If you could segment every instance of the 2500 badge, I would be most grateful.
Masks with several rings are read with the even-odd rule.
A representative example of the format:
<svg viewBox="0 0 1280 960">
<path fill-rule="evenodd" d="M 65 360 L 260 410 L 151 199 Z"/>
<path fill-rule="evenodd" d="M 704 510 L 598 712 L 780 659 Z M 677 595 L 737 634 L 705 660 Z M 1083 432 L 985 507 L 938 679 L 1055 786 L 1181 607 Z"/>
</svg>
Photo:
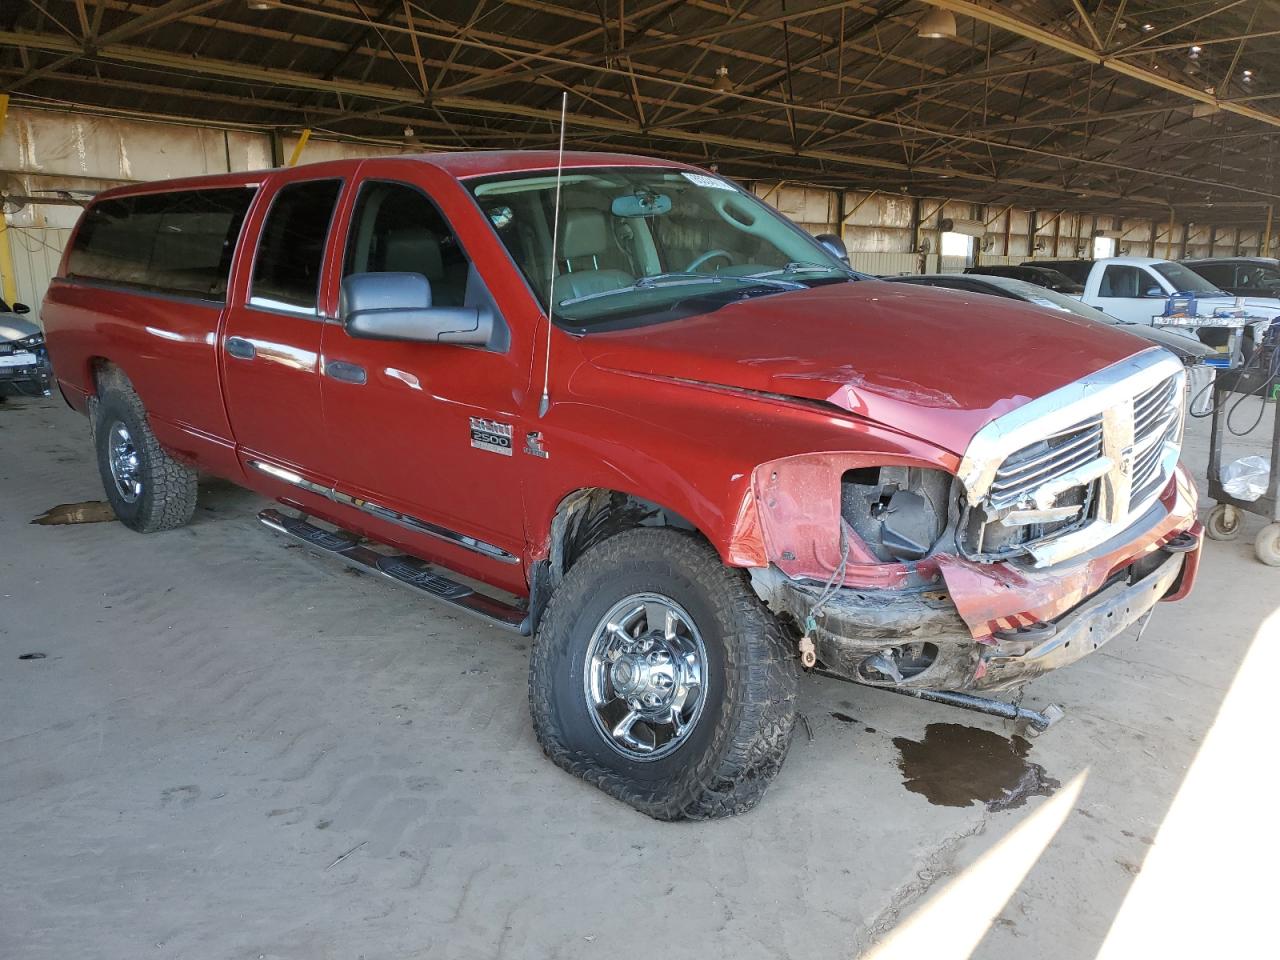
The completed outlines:
<svg viewBox="0 0 1280 960">
<path fill-rule="evenodd" d="M 512 425 L 477 417 L 470 417 L 471 447 L 507 456 L 513 456 L 512 438 L 513 434 Z"/>
</svg>

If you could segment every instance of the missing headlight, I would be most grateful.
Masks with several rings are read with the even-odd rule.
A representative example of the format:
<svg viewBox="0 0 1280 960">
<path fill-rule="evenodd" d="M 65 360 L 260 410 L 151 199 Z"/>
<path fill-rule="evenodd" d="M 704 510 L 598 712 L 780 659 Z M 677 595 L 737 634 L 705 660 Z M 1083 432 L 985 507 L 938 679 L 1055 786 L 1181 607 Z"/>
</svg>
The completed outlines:
<svg viewBox="0 0 1280 960">
<path fill-rule="evenodd" d="M 946 529 L 952 477 L 945 471 L 911 467 L 888 466 L 848 470 L 841 477 L 841 516 L 882 562 L 918 560 L 929 554 Z"/>
</svg>

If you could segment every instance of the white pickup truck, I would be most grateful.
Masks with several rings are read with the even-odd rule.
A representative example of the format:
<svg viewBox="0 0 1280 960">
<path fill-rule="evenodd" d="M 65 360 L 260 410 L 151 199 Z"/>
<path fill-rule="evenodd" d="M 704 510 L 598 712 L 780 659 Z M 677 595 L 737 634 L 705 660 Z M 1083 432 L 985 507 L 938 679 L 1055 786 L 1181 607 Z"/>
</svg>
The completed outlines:
<svg viewBox="0 0 1280 960">
<path fill-rule="evenodd" d="M 1085 276 L 1079 278 L 1086 288 L 1080 298 L 1083 302 L 1123 321 L 1150 324 L 1153 317 L 1163 313 L 1170 296 L 1192 294 L 1196 297 L 1198 314 L 1209 316 L 1219 309 L 1233 310 L 1242 307 L 1249 315 L 1262 318 L 1245 330 L 1245 354 L 1251 353 L 1252 343 L 1261 342 L 1263 333 L 1272 320 L 1280 316 L 1280 298 L 1237 298 L 1217 288 L 1209 281 L 1177 262 L 1149 257 L 1117 257 L 1094 261 Z M 1202 331 L 1201 339 L 1217 347 L 1225 337 L 1220 331 Z"/>
</svg>

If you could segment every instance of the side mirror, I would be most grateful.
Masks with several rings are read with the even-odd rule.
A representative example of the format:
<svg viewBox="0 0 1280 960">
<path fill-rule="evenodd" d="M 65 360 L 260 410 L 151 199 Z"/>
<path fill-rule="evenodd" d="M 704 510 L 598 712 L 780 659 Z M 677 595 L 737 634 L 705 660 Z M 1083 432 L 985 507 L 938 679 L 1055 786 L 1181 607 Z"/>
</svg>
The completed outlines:
<svg viewBox="0 0 1280 960">
<path fill-rule="evenodd" d="M 15 314 L 27 314 L 30 312 L 30 308 L 26 303 L 16 302 L 11 305 L 11 311 Z"/>
<path fill-rule="evenodd" d="M 366 273 L 349 275 L 342 282 L 340 316 L 347 333 L 354 338 L 477 345 L 489 344 L 495 320 L 488 308 L 432 306 L 431 284 L 424 275 L 416 273 Z"/>
<path fill-rule="evenodd" d="M 823 246 L 826 250 L 838 259 L 847 264 L 849 263 L 849 256 L 846 245 L 840 236 L 832 233 L 824 233 L 815 236 L 816 241 Z"/>
<path fill-rule="evenodd" d="M 1145 291 L 1143 295 L 1145 298 L 1166 299 L 1167 295 L 1160 287 L 1150 287 Z"/>
</svg>

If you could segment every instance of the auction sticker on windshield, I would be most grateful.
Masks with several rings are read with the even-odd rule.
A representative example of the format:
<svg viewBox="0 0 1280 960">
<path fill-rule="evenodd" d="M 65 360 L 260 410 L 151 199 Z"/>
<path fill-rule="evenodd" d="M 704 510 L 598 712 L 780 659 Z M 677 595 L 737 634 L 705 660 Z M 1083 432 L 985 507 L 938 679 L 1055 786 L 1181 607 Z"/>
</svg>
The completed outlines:
<svg viewBox="0 0 1280 960">
<path fill-rule="evenodd" d="M 737 192 L 734 186 L 718 178 L 702 174 L 685 171 L 681 171 L 684 178 L 695 185 L 709 188 L 725 190 L 733 192 Z"/>
</svg>

